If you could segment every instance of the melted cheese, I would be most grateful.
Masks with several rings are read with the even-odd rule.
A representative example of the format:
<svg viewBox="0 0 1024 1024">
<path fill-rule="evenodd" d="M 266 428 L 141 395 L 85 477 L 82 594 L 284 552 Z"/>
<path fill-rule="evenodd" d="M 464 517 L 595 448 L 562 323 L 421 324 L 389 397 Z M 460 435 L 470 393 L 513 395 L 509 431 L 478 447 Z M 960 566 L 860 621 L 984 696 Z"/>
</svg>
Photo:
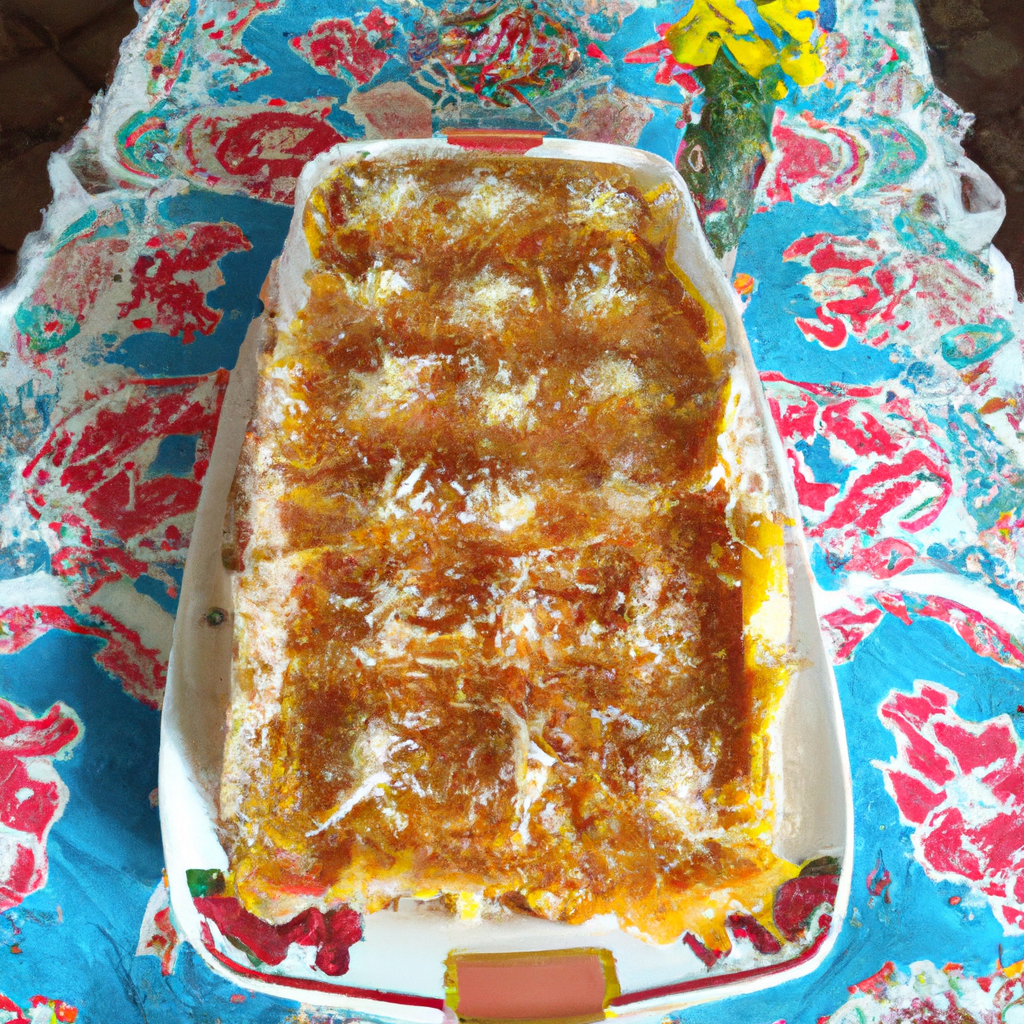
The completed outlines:
<svg viewBox="0 0 1024 1024">
<path fill-rule="evenodd" d="M 314 259 L 308 304 L 263 357 L 262 382 L 236 485 L 239 571 L 235 584 L 237 652 L 222 804 L 235 890 L 252 911 L 282 921 L 306 906 L 348 904 L 371 912 L 400 897 L 444 897 L 459 916 L 524 912 L 574 924 L 605 913 L 654 942 L 670 942 L 687 929 L 722 949 L 729 909 L 766 906 L 773 887 L 796 871 L 770 852 L 771 789 L 761 752 L 772 705 L 785 681 L 788 608 L 780 535 L 770 518 L 740 523 L 730 482 L 743 474 L 720 443 L 729 426 L 730 387 L 720 323 L 669 263 L 673 198 L 662 190 L 645 197 L 615 168 L 496 157 L 431 162 L 362 160 L 323 183 L 311 198 L 305 223 Z"/>
</svg>

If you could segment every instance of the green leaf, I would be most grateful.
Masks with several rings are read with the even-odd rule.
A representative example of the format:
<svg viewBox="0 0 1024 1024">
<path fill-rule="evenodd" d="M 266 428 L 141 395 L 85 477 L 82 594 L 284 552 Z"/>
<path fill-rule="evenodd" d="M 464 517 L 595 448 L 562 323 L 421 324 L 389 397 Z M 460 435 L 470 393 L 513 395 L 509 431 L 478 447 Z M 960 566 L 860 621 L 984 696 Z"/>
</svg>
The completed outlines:
<svg viewBox="0 0 1024 1024">
<path fill-rule="evenodd" d="M 217 869 L 186 869 L 186 879 L 190 893 L 193 898 L 200 898 L 221 895 L 225 889 L 225 879 L 223 873 Z"/>
<path fill-rule="evenodd" d="M 723 50 L 711 66 L 693 70 L 704 87 L 706 100 L 698 123 L 688 127 L 677 165 L 692 194 L 709 241 L 719 258 L 736 245 L 752 211 L 757 180 L 771 151 L 771 122 L 775 104 L 772 95 L 781 75 L 777 67 L 769 68 L 755 80 L 737 66 Z"/>
</svg>

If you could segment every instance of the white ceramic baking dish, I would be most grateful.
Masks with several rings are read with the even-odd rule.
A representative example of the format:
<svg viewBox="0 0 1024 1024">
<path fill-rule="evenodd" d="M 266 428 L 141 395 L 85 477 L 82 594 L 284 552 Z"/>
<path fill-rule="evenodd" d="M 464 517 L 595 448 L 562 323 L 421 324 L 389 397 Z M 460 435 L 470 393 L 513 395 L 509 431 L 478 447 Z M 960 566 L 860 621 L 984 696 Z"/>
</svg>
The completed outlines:
<svg viewBox="0 0 1024 1024">
<path fill-rule="evenodd" d="M 727 345 L 735 357 L 732 385 L 738 426 L 753 464 L 737 476 L 743 487 L 767 487 L 785 522 L 785 558 L 793 612 L 789 640 L 799 663 L 771 727 L 770 769 L 774 790 L 773 851 L 795 863 L 835 857 L 841 868 L 829 884 L 828 907 L 819 907 L 802 935 L 773 954 L 758 953 L 749 942 L 736 939 L 731 953 L 708 967 L 685 941 L 656 946 L 626 933 L 604 918 L 573 926 L 527 917 L 504 922 L 464 921 L 424 910 L 414 899 L 363 918 L 363 939 L 351 948 L 351 965 L 343 977 L 331 978 L 314 969 L 310 947 L 294 945 L 275 968 L 253 963 L 197 910 L 190 893 L 186 871 L 227 869 L 227 858 L 216 833 L 217 806 L 232 657 L 230 575 L 221 562 L 222 529 L 229 491 L 254 398 L 257 351 L 268 324 L 261 318 L 252 324 L 231 378 L 189 550 L 176 624 L 163 713 L 160 765 L 160 812 L 172 907 L 180 931 L 212 969 L 245 987 L 311 1003 L 413 1021 L 439 1021 L 447 1016 L 445 974 L 450 955 L 463 954 L 462 971 L 467 979 L 476 954 L 505 954 L 512 987 L 527 991 L 553 961 L 512 955 L 561 950 L 601 950 L 602 963 L 615 975 L 596 1007 L 581 1004 L 553 1015 L 580 1021 L 606 1014 L 659 1013 L 697 1002 L 761 989 L 813 971 L 828 953 L 845 913 L 852 860 L 852 804 L 845 738 L 834 679 L 822 644 L 796 499 L 762 393 L 733 293 L 704 237 L 683 181 L 667 161 L 639 150 L 577 141 L 532 138 L 496 133 L 457 140 L 462 148 L 528 149 L 524 159 L 608 162 L 628 171 L 645 191 L 666 183 L 683 195 L 674 259 L 706 301 L 725 318 Z M 312 187 L 335 167 L 361 152 L 383 160 L 394 154 L 444 154 L 454 143 L 439 139 L 344 144 L 314 159 L 300 178 L 294 216 L 284 252 L 269 282 L 280 323 L 288 324 L 307 293 L 302 279 L 310 259 L 302 227 L 302 210 Z M 553 1014 L 526 1007 L 474 1011 L 464 1004 L 460 1016 L 522 1019 Z"/>
</svg>

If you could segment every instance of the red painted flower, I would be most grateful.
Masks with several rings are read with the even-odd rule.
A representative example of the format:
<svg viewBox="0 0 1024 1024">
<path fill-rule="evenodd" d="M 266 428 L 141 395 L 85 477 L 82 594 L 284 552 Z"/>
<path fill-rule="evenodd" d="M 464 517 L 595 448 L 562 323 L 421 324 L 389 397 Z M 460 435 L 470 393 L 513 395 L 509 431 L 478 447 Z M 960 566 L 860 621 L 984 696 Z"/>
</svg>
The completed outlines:
<svg viewBox="0 0 1024 1024">
<path fill-rule="evenodd" d="M 211 17 L 199 22 L 200 33 L 195 43 L 211 71 L 214 84 L 223 85 L 234 91 L 260 77 L 271 74 L 269 66 L 251 53 L 242 44 L 242 37 L 256 17 L 277 7 L 281 0 L 235 0 L 235 2 L 207 6 Z"/>
<path fill-rule="evenodd" d="M 877 589 L 866 598 L 847 594 L 842 605 L 822 615 L 822 626 L 831 641 L 834 660 L 839 663 L 850 660 L 857 645 L 871 633 L 887 613 L 895 616 L 908 625 L 920 618 L 932 618 L 945 623 L 979 656 L 990 658 L 1000 664 L 1011 668 L 1024 668 L 1024 651 L 1009 632 L 977 609 L 938 595 L 926 595 L 892 589 Z"/>
<path fill-rule="evenodd" d="M 981 277 L 973 277 L 944 256 L 917 253 L 901 244 L 820 233 L 796 240 L 783 253 L 784 260 L 803 263 L 811 269 L 803 280 L 817 306 L 816 319 L 796 318 L 796 323 L 807 339 L 831 350 L 842 348 L 850 338 L 877 347 L 890 343 L 913 324 L 918 328 L 945 331 L 978 319 L 979 293 L 989 286 Z"/>
<path fill-rule="evenodd" d="M 361 85 L 367 84 L 391 56 L 387 51 L 392 41 L 397 22 L 394 18 L 383 14 L 379 7 L 374 7 L 357 26 L 348 18 L 332 18 L 316 21 L 304 35 L 291 39 L 291 45 L 307 62 L 319 71 L 337 78 L 344 78 Z"/>
<path fill-rule="evenodd" d="M 317 98 L 296 103 L 272 100 L 268 103 L 232 107 L 230 115 L 197 114 L 187 124 L 179 140 L 186 157 L 186 173 L 221 191 L 231 191 L 278 203 L 293 203 L 297 178 L 309 160 L 345 139 L 326 120 L 335 100 L 328 98 Z"/>
<path fill-rule="evenodd" d="M 79 575 L 81 596 L 88 597 L 107 579 L 137 575 L 155 560 L 181 561 L 180 553 L 167 559 L 166 553 L 187 548 L 186 530 L 197 504 L 229 375 L 224 370 L 205 376 L 160 380 L 128 380 L 98 394 L 87 392 L 83 403 L 58 422 L 22 472 L 28 512 L 55 534 L 55 570 L 66 577 Z M 181 444 L 180 464 L 161 468 L 161 444 L 168 439 Z"/>
<path fill-rule="evenodd" d="M 1008 714 L 981 722 L 964 721 L 953 710 L 959 695 L 939 684 L 917 681 L 912 695 L 892 691 L 879 708 L 880 719 L 896 738 L 897 755 L 886 764 L 875 762 L 884 775 L 886 788 L 899 807 L 901 822 L 912 827 L 915 856 L 931 879 L 963 883 L 985 898 L 1007 934 L 1024 934 L 1024 751 Z"/>
<path fill-rule="evenodd" d="M 915 548 L 892 537 L 893 532 L 911 536 L 934 523 L 954 491 L 947 456 L 934 437 L 935 429 L 907 398 L 884 394 L 884 388 L 791 382 L 776 372 L 762 374 L 772 414 L 787 452 L 799 497 L 812 537 L 821 538 L 827 552 L 844 563 L 854 558 L 856 562 L 847 568 L 885 578 L 913 563 Z M 807 461 L 806 446 L 824 440 L 837 482 L 816 479 Z M 884 539 L 872 547 L 863 540 L 881 535 Z"/>
<path fill-rule="evenodd" d="M 22 473 L 21 496 L 30 515 L 39 522 L 50 544 L 52 571 L 66 584 L 68 601 L 88 619 L 71 617 L 57 608 L 15 608 L 0 613 L 7 634 L 6 646 L 23 646 L 51 627 L 103 636 L 109 643 L 96 654 L 97 661 L 119 678 L 129 693 L 156 706 L 162 690 L 170 636 L 170 615 L 131 589 L 131 582 L 145 574 L 164 586 L 169 597 L 177 597 L 177 584 L 168 569 L 181 568 L 228 380 L 226 370 L 205 376 L 163 380 L 128 380 L 100 393 L 87 392 L 82 403 L 54 426 Z M 125 614 L 141 604 L 151 605 L 152 614 L 144 621 Z"/>
<path fill-rule="evenodd" d="M 51 825 L 62 814 L 69 792 L 52 765 L 55 757 L 67 756 L 82 734 L 82 725 L 73 711 L 61 703 L 55 704 L 42 718 L 34 718 L 28 711 L 0 698 L 0 912 L 17 906 L 30 894 L 45 886 L 48 872 L 46 841 Z"/>
<path fill-rule="evenodd" d="M 226 253 L 250 250 L 251 245 L 237 224 L 221 223 L 196 223 L 155 235 L 147 241 L 145 250 L 138 254 L 131 269 L 132 290 L 129 299 L 118 304 L 119 318 L 130 318 L 138 329 L 146 330 L 154 327 L 173 336 L 181 335 L 184 344 L 192 343 L 196 333 L 210 335 L 221 320 L 221 312 L 206 306 L 206 293 L 224 283 L 216 264 Z M 196 277 L 213 267 L 215 280 L 201 283 Z"/>
<path fill-rule="evenodd" d="M 62 355 L 75 337 L 103 337 L 112 345 L 139 331 L 157 330 L 191 343 L 197 334 L 209 335 L 221 321 L 222 312 L 207 305 L 207 294 L 225 283 L 217 262 L 228 253 L 246 251 L 252 247 L 238 226 L 226 222 L 155 226 L 136 219 L 132 213 L 112 206 L 82 217 L 83 225 L 64 240 L 48 264 L 30 298 L 15 314 L 16 340 L 21 357 L 38 364 Z"/>
<path fill-rule="evenodd" d="M 167 652 L 146 646 L 138 631 L 132 629 L 98 606 L 90 606 L 87 616 L 71 616 L 63 607 L 24 605 L 0 609 L 0 654 L 18 653 L 51 629 L 60 629 L 77 635 L 94 636 L 107 642 L 94 656 L 95 662 L 117 679 L 128 693 L 149 706 L 159 708 L 165 683 Z"/>
<path fill-rule="evenodd" d="M 851 660 L 858 645 L 870 635 L 885 616 L 882 609 L 874 606 L 862 598 L 852 595 L 847 597 L 845 605 L 831 610 L 821 616 L 821 627 L 831 649 L 831 656 L 834 663 L 840 664 Z"/>
<path fill-rule="evenodd" d="M 856 186 L 864 173 L 868 149 L 855 135 L 835 125 L 816 119 L 807 110 L 788 119 L 781 109 L 775 112 L 772 131 L 773 155 L 763 175 L 760 190 L 764 203 L 759 209 L 763 210 L 780 202 L 793 202 L 795 189 L 797 196 L 820 206 L 834 201 Z"/>
<path fill-rule="evenodd" d="M 925 414 L 917 398 L 897 395 L 884 387 L 794 382 L 773 371 L 761 375 L 772 416 L 784 445 L 809 536 L 814 539 L 827 565 L 837 572 L 860 575 L 871 592 L 845 595 L 842 605 L 829 608 L 821 618 L 837 660 L 848 661 L 856 647 L 889 612 L 908 623 L 924 615 L 947 623 L 976 653 L 1008 665 L 1024 664 L 1024 656 L 1006 630 L 977 610 L 939 596 L 926 596 L 894 589 L 905 571 L 921 564 L 932 538 L 948 542 L 950 524 L 968 522 L 975 509 L 955 485 L 956 470 L 945 450 L 949 443 Z M 1008 565 L 1016 548 L 1016 517 L 1005 515 L 982 541 Z M 882 588 L 881 582 L 894 580 L 893 588 Z"/>
</svg>

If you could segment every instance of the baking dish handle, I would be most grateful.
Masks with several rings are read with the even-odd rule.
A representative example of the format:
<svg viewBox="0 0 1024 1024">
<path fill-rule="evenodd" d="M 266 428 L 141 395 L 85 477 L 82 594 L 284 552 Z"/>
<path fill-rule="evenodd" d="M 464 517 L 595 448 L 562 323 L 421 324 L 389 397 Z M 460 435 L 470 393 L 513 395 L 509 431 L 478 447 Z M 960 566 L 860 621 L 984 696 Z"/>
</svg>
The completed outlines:
<svg viewBox="0 0 1024 1024">
<path fill-rule="evenodd" d="M 445 133 L 448 143 L 465 149 L 517 154 L 524 153 L 542 144 L 545 136 L 543 131 L 532 130 L 474 128 L 452 128 Z"/>
</svg>

